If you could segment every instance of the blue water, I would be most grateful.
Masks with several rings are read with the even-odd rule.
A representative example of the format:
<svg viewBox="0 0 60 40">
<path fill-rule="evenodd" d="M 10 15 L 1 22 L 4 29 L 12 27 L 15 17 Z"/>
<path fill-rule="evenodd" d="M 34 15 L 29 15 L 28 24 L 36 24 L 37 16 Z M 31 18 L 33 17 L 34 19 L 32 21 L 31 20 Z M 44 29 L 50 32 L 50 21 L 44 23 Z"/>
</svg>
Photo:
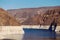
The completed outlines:
<svg viewBox="0 0 60 40">
<path fill-rule="evenodd" d="M 34 38 L 32 37 L 36 38 L 38 37 L 39 38 L 56 38 L 57 35 L 56 32 L 43 29 L 24 29 L 25 35 L 24 33 L 25 37 L 26 38 L 31 37 Z"/>
</svg>

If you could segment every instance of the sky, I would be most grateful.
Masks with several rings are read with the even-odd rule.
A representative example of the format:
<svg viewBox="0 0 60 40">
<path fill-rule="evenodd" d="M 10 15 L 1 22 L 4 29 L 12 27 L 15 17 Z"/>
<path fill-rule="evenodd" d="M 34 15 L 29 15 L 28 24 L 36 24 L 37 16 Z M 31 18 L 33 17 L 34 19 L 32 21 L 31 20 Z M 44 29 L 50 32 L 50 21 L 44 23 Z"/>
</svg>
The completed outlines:
<svg viewBox="0 0 60 40">
<path fill-rule="evenodd" d="M 60 6 L 60 0 L 0 0 L 0 8 L 7 9 L 5 10 L 9 9 L 13 9 L 24 8 L 33 8 L 40 7 L 53 6 Z"/>
</svg>

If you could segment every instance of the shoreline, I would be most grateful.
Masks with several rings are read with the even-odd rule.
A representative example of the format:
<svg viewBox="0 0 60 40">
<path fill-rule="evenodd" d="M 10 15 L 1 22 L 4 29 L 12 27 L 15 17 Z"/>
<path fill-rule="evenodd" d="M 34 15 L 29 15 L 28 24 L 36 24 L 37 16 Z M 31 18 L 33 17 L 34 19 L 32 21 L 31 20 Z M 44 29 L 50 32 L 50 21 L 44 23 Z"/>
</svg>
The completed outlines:
<svg viewBox="0 0 60 40">
<path fill-rule="evenodd" d="M 38 25 L 21 25 L 22 28 L 26 28 L 30 29 L 28 28 L 37 29 L 49 29 L 49 26 L 51 25 L 40 25 L 42 26 Z M 60 26 L 57 26 L 55 31 L 58 32 L 60 32 Z"/>
</svg>

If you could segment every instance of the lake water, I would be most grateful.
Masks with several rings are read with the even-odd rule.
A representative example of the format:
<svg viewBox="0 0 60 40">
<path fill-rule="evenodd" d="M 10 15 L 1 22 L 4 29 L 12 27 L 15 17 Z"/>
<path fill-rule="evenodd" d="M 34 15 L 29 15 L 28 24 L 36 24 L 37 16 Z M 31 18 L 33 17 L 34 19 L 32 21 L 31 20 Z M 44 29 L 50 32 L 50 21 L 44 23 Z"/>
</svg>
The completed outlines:
<svg viewBox="0 0 60 40">
<path fill-rule="evenodd" d="M 11 38 L 14 40 L 60 40 L 60 34 L 55 33 L 57 32 L 47 30 L 41 29 L 24 29 L 24 32 L 26 33 L 22 34 L 17 34 L 7 35 L 6 34 L 7 38 L 3 40 L 7 40 L 8 37 L 8 39 Z"/>
<path fill-rule="evenodd" d="M 47 30 L 39 29 L 24 29 L 25 34 L 24 35 L 22 40 L 60 40 L 60 34 L 55 33 L 57 32 Z"/>
</svg>

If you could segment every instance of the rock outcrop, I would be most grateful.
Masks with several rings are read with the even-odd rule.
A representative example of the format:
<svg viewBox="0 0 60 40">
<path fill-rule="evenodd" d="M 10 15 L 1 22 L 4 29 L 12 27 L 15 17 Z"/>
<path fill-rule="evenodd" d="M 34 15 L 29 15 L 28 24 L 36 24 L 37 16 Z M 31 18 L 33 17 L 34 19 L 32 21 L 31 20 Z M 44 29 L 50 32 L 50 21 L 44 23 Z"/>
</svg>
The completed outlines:
<svg viewBox="0 0 60 40">
<path fill-rule="evenodd" d="M 15 9 L 7 10 L 8 12 L 9 13 L 14 16 L 17 20 L 19 20 L 22 25 L 50 25 L 54 19 L 55 21 L 59 26 L 60 24 L 60 6 L 56 6 L 54 7 L 46 7 L 34 8 L 29 8 L 19 9 Z"/>
<path fill-rule="evenodd" d="M 19 26 L 20 24 L 17 20 L 6 11 L 4 9 L 0 8 L 0 26 Z"/>
</svg>

